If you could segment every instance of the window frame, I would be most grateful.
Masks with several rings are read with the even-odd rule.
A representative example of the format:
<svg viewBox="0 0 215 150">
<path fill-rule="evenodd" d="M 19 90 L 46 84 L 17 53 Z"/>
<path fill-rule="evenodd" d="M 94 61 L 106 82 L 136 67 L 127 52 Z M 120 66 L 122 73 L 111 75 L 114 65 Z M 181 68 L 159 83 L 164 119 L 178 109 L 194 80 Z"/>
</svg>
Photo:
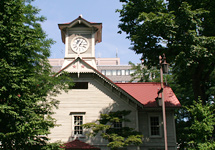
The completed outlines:
<svg viewBox="0 0 215 150">
<path fill-rule="evenodd" d="M 104 75 L 106 75 L 106 70 L 101 70 L 101 73 Z"/>
<path fill-rule="evenodd" d="M 149 137 L 152 138 L 162 138 L 162 127 L 161 129 L 162 125 L 162 119 L 160 115 L 152 114 L 151 113 L 148 117 L 149 131 Z M 158 123 L 159 129 L 159 135 L 152 135 L 151 132 L 152 128 L 151 123 L 151 118 L 153 117 L 158 117 L 158 119 L 159 125 Z"/>
<path fill-rule="evenodd" d="M 122 122 L 113 122 L 113 128 L 116 129 L 122 129 L 124 126 L 124 121 L 120 121 Z M 124 116 L 119 116 L 120 119 L 124 119 Z M 121 127 L 118 127 L 118 125 L 121 125 Z"/>
<path fill-rule="evenodd" d="M 121 75 L 124 76 L 126 75 L 126 70 L 124 69 L 121 70 Z"/>
<path fill-rule="evenodd" d="M 110 70 L 106 70 L 106 74 L 104 75 L 108 76 L 111 76 L 112 74 L 112 70 L 108 69 Z"/>
<path fill-rule="evenodd" d="M 130 70 L 130 75 L 136 72 L 135 71 L 135 70 Z"/>
<path fill-rule="evenodd" d="M 84 137 L 84 130 L 82 127 L 82 134 L 75 134 L 75 123 L 74 125 L 75 117 L 78 116 L 82 116 L 82 124 L 81 124 L 82 126 L 85 122 L 85 114 L 87 113 L 83 112 L 70 112 L 71 118 L 71 134 L 73 137 L 76 136 L 80 137 Z"/>
<path fill-rule="evenodd" d="M 115 76 L 117 75 L 117 70 L 112 70 L 112 75 Z"/>
<path fill-rule="evenodd" d="M 117 76 L 121 76 L 122 75 L 122 71 L 120 70 L 116 70 L 116 74 Z"/>
<path fill-rule="evenodd" d="M 125 71 L 125 75 L 128 76 L 130 75 L 130 70 L 128 69 L 126 70 Z"/>
</svg>

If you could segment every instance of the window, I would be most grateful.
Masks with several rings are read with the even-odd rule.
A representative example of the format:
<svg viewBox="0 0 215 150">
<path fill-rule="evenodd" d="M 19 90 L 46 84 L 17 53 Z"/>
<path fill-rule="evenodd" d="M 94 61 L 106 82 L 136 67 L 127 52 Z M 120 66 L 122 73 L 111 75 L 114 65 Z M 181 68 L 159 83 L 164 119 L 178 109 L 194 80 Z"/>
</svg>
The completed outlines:
<svg viewBox="0 0 215 150">
<path fill-rule="evenodd" d="M 83 134 L 83 129 L 81 125 L 83 124 L 83 116 L 74 116 L 74 135 L 78 135 L 76 134 L 80 135 L 78 134 Z"/>
<path fill-rule="evenodd" d="M 125 75 L 125 70 L 121 70 L 121 75 Z"/>
<path fill-rule="evenodd" d="M 113 127 L 116 129 L 121 129 L 123 125 L 122 126 L 122 121 L 118 121 L 120 122 L 115 122 L 113 123 Z M 122 119 L 122 116 L 117 117 L 120 119 Z"/>
<path fill-rule="evenodd" d="M 83 128 L 82 126 L 84 123 L 85 112 L 71 112 L 70 114 L 72 117 L 72 134 L 73 136 L 78 135 L 83 135 Z"/>
<path fill-rule="evenodd" d="M 130 70 L 130 74 L 133 74 L 135 71 L 136 70 Z"/>
<path fill-rule="evenodd" d="M 106 70 L 101 70 L 101 73 L 104 75 L 106 75 Z"/>
<path fill-rule="evenodd" d="M 124 75 L 129 75 L 135 72 L 134 70 L 128 70 L 130 69 L 124 70 L 125 69 L 121 70 L 101 70 L 101 73 L 104 75 L 111 75 L 115 76 L 115 75 L 119 76 Z"/>
<path fill-rule="evenodd" d="M 153 136 L 160 136 L 160 123 L 159 116 L 151 116 L 150 119 L 150 135 Z"/>
<path fill-rule="evenodd" d="M 121 75 L 121 70 L 117 70 L 117 75 Z"/>
<path fill-rule="evenodd" d="M 88 89 L 88 82 L 74 82 L 74 86 L 68 88 L 73 89 Z"/>
<path fill-rule="evenodd" d="M 106 75 L 112 75 L 112 70 L 106 70 Z"/>
<path fill-rule="evenodd" d="M 130 75 L 130 70 L 125 70 L 125 75 Z"/>
<path fill-rule="evenodd" d="M 116 75 L 116 70 L 112 70 L 112 75 Z"/>
</svg>

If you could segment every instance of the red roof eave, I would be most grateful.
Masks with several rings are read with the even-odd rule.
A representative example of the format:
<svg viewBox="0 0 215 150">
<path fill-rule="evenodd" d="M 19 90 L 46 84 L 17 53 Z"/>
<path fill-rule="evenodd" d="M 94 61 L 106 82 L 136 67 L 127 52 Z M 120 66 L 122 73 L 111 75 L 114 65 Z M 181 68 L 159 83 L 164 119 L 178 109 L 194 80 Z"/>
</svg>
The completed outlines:
<svg viewBox="0 0 215 150">
<path fill-rule="evenodd" d="M 78 139 L 74 139 L 76 140 L 63 144 L 65 146 L 61 146 L 61 148 L 70 149 L 74 149 L 75 150 L 80 149 L 80 150 L 84 149 L 93 150 L 100 150 L 100 148 L 95 147 L 91 145 L 81 141 Z"/>
<path fill-rule="evenodd" d="M 143 83 L 116 83 L 116 85 L 117 85 L 123 89 L 140 102 L 144 105 L 144 107 L 150 108 L 158 107 L 158 105 L 155 99 L 159 96 L 158 95 L 157 93 L 161 87 L 160 84 L 160 83 L 149 82 L 145 82 Z M 164 94 L 164 98 L 166 107 L 173 108 L 178 108 L 182 106 L 172 90 L 169 86 L 164 86 L 164 91 L 163 89 Z"/>
</svg>

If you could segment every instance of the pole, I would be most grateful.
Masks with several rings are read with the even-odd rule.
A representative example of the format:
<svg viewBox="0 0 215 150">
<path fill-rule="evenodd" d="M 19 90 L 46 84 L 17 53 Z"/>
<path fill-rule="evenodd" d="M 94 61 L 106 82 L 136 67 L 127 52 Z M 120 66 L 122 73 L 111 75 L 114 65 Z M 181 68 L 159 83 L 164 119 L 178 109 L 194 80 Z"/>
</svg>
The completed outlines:
<svg viewBox="0 0 215 150">
<path fill-rule="evenodd" d="M 162 93 L 161 92 L 162 96 L 161 94 L 162 102 L 162 108 L 163 120 L 164 134 L 165 149 L 166 150 L 168 150 L 167 139 L 167 132 L 166 128 L 167 130 L 166 125 L 166 115 L 165 106 L 164 93 L 163 92 L 164 92 L 163 77 L 163 68 L 162 70 L 163 57 L 161 56 L 159 56 L 160 64 L 160 69 L 161 83 L 161 89 L 163 89 Z"/>
</svg>

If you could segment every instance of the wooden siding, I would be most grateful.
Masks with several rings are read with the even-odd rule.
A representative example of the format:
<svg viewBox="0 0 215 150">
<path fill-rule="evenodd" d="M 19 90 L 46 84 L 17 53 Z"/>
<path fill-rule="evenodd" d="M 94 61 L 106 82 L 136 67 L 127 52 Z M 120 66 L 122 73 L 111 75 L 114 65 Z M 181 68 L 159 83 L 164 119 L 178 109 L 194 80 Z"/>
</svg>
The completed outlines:
<svg viewBox="0 0 215 150">
<path fill-rule="evenodd" d="M 144 136 L 143 140 L 143 144 L 141 149 L 147 150 L 148 149 L 160 149 L 164 148 L 164 139 L 163 130 L 162 115 L 162 111 L 158 109 L 144 109 L 144 110 L 139 112 L 139 130 L 143 135 Z M 166 113 L 167 127 L 167 131 L 168 149 L 171 150 L 176 150 L 176 139 L 175 128 L 174 111 L 172 110 L 168 110 L 167 108 Z M 161 135 L 160 137 L 156 137 L 150 136 L 150 116 L 159 116 L 160 118 L 160 125 Z"/>
<path fill-rule="evenodd" d="M 96 121 L 101 113 L 107 113 L 112 111 L 123 110 L 130 110 L 132 111 L 128 118 L 132 121 L 125 124 L 125 126 L 129 126 L 137 129 L 137 114 L 136 116 L 137 111 L 135 107 L 131 106 L 126 100 L 125 96 L 120 97 L 120 95 L 116 92 L 112 92 L 112 89 L 110 85 L 106 83 L 99 82 L 96 78 L 92 79 L 93 78 L 87 78 L 87 74 L 85 74 L 85 78 L 77 78 L 73 80 L 76 82 L 89 82 L 88 89 L 72 89 L 67 92 L 69 93 L 65 93 L 59 94 L 57 98 L 60 102 L 59 109 L 55 110 L 56 114 L 55 113 L 54 117 L 57 121 L 56 123 L 61 126 L 56 127 L 51 130 L 51 134 L 49 136 L 52 142 L 60 140 L 60 141 L 65 142 L 71 141 L 75 138 L 72 134 L 72 119 L 70 113 L 73 112 L 85 112 L 85 123 Z M 87 137 L 83 137 L 82 140 L 84 141 L 93 143 L 94 145 L 106 143 L 98 137 L 91 141 Z"/>
</svg>

